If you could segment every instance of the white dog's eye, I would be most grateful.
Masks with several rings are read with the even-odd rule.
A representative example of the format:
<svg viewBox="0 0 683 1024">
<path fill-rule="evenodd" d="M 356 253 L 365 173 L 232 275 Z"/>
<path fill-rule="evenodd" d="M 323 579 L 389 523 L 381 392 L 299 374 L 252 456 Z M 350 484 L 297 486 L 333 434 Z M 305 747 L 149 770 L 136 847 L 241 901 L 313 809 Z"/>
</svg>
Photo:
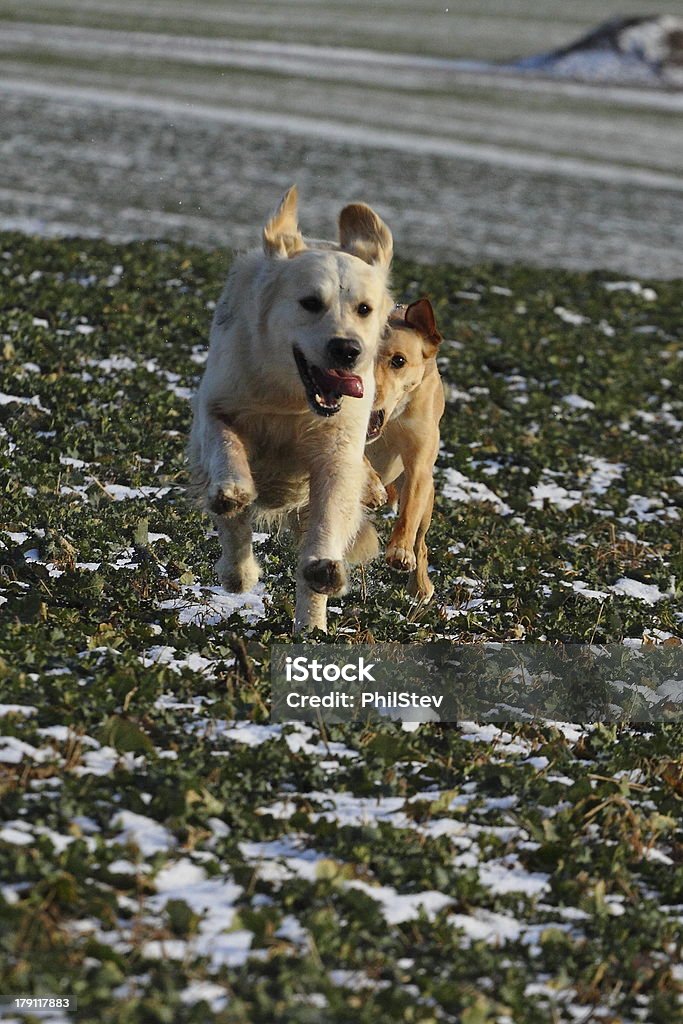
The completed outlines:
<svg viewBox="0 0 683 1024">
<path fill-rule="evenodd" d="M 406 358 L 400 354 L 396 354 L 391 358 L 390 365 L 394 368 L 398 369 L 403 367 L 406 363 Z"/>
<path fill-rule="evenodd" d="M 366 303 L 360 303 L 357 308 L 357 312 L 359 316 L 364 317 L 369 316 L 373 309 Z"/>
<path fill-rule="evenodd" d="M 311 313 L 320 313 L 324 308 L 324 302 L 317 296 L 308 296 L 299 300 L 299 304 L 307 311 Z"/>
</svg>

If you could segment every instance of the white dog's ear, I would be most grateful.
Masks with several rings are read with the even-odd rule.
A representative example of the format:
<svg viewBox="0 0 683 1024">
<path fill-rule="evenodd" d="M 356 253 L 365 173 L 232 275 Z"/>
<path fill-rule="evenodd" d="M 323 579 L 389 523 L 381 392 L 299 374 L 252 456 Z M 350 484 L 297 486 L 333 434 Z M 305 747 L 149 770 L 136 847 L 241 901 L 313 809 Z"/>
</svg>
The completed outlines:
<svg viewBox="0 0 683 1024">
<path fill-rule="evenodd" d="M 339 226 L 340 246 L 342 250 L 358 257 L 367 263 L 388 268 L 391 262 L 393 251 L 393 239 L 389 228 L 370 207 L 362 203 L 354 203 L 343 208 L 339 217 Z"/>
<path fill-rule="evenodd" d="M 292 185 L 282 198 L 276 210 L 264 226 L 263 231 L 263 244 L 266 255 L 273 257 L 289 258 L 306 247 L 298 225 L 297 212 L 297 206 L 298 194 L 296 185 Z"/>
</svg>

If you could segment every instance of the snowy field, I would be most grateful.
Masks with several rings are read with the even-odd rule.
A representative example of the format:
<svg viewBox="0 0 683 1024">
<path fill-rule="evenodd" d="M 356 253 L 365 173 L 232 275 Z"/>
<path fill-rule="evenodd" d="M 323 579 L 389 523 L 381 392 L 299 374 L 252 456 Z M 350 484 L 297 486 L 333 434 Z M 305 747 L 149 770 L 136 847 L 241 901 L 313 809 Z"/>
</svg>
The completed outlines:
<svg viewBox="0 0 683 1024">
<path fill-rule="evenodd" d="M 397 724 L 322 727 L 269 721 L 271 646 L 291 641 L 295 555 L 284 539 L 256 537 L 264 577 L 250 595 L 228 595 L 216 585 L 217 538 L 184 491 L 190 397 L 205 362 L 208 327 L 233 248 L 256 243 L 264 213 L 293 180 L 301 187 L 304 230 L 329 237 L 342 203 L 362 197 L 385 215 L 396 237 L 395 292 L 406 302 L 428 293 L 445 339 L 438 358 L 447 393 L 430 548 L 435 599 L 427 608 L 412 603 L 398 574 L 375 562 L 329 610 L 333 642 L 569 642 L 681 648 L 683 637 L 681 310 L 683 306 L 683 93 L 667 87 L 583 83 L 497 72 L 483 63 L 549 52 L 613 15 L 642 13 L 639 1 L 597 5 L 591 0 L 336 1 L 0 0 L 0 978 L 0 1022 L 30 1024 L 2 1007 L 3 994 L 71 994 L 79 1011 L 44 1015 L 45 1024 L 670 1024 L 683 1019 L 683 726 L 680 721 L 639 725 L 425 723 L 412 731 Z M 679 1 L 663 0 L 660 13 L 678 14 Z"/>
<path fill-rule="evenodd" d="M 625 273 L 673 277 L 683 272 L 683 136 L 680 131 L 683 94 L 674 90 L 593 85 L 487 73 L 477 63 L 531 55 L 571 41 L 608 14 L 640 12 L 637 4 L 603 5 L 598 15 L 592 3 L 383 3 L 377 4 L 309 2 L 238 4 L 74 0 L 0 0 L 0 91 L 4 111 L 0 127 L 0 226 L 48 235 L 77 234 L 118 238 L 163 237 L 214 246 L 243 245 L 284 187 L 297 180 L 305 202 L 307 228 L 314 234 L 329 228 L 330 207 L 360 196 L 375 205 L 394 227 L 399 252 L 429 261 L 493 259 L 578 268 L 601 266 Z M 676 14 L 679 5 L 669 0 L 659 10 Z"/>
<path fill-rule="evenodd" d="M 279 1020 L 307 1024 L 666 1024 L 680 1020 L 683 905 L 681 723 L 632 726 L 427 724 L 409 733 L 393 722 L 361 729 L 269 723 L 269 646 L 290 641 L 294 559 L 288 546 L 264 535 L 257 539 L 265 577 L 252 594 L 234 597 L 216 587 L 217 539 L 182 491 L 189 396 L 204 363 L 207 325 L 226 268 L 224 255 L 186 247 L 50 241 L 5 233 L 0 239 L 4 307 L 0 313 L 0 466 L 6 479 L 0 540 L 0 992 L 72 993 L 81 1003 L 73 1024 L 271 1024 Z M 681 524 L 683 490 L 680 314 L 682 283 L 485 265 L 458 270 L 398 262 L 395 277 L 399 295 L 431 294 L 446 339 L 439 359 L 448 394 L 430 545 L 437 598 L 427 609 L 411 604 L 399 576 L 377 563 L 331 608 L 330 627 L 335 641 L 581 641 L 679 646 L 683 635 Z"/>
</svg>

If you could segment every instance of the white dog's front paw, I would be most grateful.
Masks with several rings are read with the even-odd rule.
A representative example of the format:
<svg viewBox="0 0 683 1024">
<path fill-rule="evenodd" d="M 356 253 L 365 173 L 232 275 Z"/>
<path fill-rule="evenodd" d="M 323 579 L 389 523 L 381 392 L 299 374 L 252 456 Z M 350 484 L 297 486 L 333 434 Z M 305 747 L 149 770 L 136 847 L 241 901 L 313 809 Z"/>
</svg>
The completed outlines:
<svg viewBox="0 0 683 1024">
<path fill-rule="evenodd" d="M 232 517 L 244 511 L 256 500 L 257 494 L 252 480 L 237 480 L 211 484 L 207 493 L 207 506 L 209 511 L 219 516 Z"/>
<path fill-rule="evenodd" d="M 332 595 L 342 593 L 346 586 L 346 572 L 343 562 L 330 559 L 316 559 L 312 558 L 303 566 L 303 576 L 311 589 L 320 594 Z"/>
<path fill-rule="evenodd" d="M 416 557 L 414 551 L 391 542 L 386 549 L 385 558 L 387 564 L 397 571 L 407 572 L 415 570 L 416 566 Z"/>
<path fill-rule="evenodd" d="M 235 593 L 247 592 L 253 589 L 260 577 L 260 567 L 254 556 L 237 565 L 221 557 L 215 567 L 222 586 L 228 591 Z"/>
</svg>

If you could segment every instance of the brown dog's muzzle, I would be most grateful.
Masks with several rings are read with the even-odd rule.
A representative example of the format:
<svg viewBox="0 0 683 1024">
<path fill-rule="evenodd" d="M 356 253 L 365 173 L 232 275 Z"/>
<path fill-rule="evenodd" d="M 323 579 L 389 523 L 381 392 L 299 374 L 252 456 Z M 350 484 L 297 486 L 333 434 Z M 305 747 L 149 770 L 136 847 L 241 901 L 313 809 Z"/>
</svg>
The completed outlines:
<svg viewBox="0 0 683 1024">
<path fill-rule="evenodd" d="M 366 436 L 366 442 L 370 442 L 376 440 L 381 434 L 384 424 L 385 414 L 383 409 L 373 409 L 370 416 Z"/>
</svg>

